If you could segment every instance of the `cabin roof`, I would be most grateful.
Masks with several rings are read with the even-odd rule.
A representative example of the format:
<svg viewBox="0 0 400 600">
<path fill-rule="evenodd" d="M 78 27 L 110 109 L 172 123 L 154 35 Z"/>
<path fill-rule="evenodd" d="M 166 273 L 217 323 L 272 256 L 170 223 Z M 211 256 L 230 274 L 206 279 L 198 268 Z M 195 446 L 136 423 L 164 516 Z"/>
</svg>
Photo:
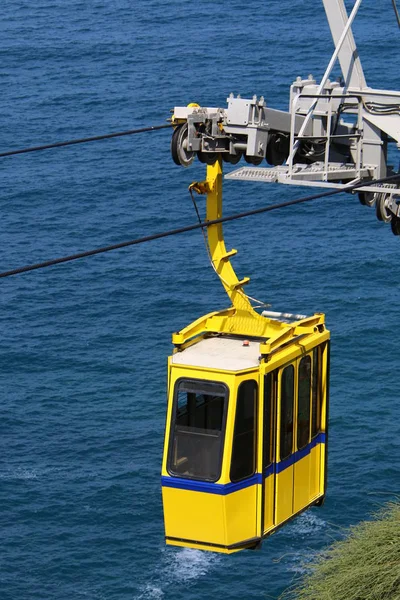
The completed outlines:
<svg viewBox="0 0 400 600">
<path fill-rule="evenodd" d="M 259 363 L 260 349 L 260 340 L 248 340 L 249 345 L 243 345 L 245 339 L 237 337 L 213 337 L 201 340 L 180 352 L 175 353 L 172 357 L 172 364 L 232 371 L 239 371 L 251 368 L 258 367 Z"/>
</svg>

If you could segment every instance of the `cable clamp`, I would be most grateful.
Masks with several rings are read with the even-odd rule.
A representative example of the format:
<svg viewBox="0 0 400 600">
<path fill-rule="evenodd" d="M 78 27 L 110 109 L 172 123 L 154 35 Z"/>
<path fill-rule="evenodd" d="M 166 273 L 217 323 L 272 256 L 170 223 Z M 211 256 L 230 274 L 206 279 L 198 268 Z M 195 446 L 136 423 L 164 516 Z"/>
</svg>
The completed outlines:
<svg viewBox="0 0 400 600">
<path fill-rule="evenodd" d="M 202 195 L 210 193 L 212 190 L 212 188 L 207 180 L 202 182 L 193 182 L 193 183 L 189 185 L 189 191 L 190 191 L 194 190 L 197 194 Z"/>
</svg>

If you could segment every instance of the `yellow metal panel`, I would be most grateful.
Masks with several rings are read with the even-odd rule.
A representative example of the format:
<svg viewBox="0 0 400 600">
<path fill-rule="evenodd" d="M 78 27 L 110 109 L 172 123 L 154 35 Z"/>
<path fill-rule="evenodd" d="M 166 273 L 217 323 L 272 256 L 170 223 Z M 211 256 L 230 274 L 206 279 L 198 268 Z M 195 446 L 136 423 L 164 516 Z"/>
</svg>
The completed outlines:
<svg viewBox="0 0 400 600">
<path fill-rule="evenodd" d="M 322 333 L 316 333 L 308 335 L 295 343 L 283 347 L 271 354 L 270 358 L 267 364 L 267 372 L 275 370 L 277 368 L 293 362 L 300 356 L 302 356 L 316 346 L 329 339 L 330 335 L 329 331 L 326 330 Z"/>
<path fill-rule="evenodd" d="M 275 486 L 275 480 L 274 473 L 265 479 L 264 484 L 264 512 L 263 535 L 272 528 L 274 524 L 274 518 Z"/>
<path fill-rule="evenodd" d="M 226 534 L 227 545 L 233 544 L 253 538 L 257 536 L 257 491 L 258 485 L 254 485 L 249 487 L 224 496 L 226 508 L 225 512 Z"/>
<path fill-rule="evenodd" d="M 321 493 L 321 448 L 322 444 L 318 444 L 311 450 L 310 457 L 310 497 L 314 498 L 318 497 Z"/>
<path fill-rule="evenodd" d="M 320 494 L 324 494 L 325 476 L 325 472 L 326 464 L 325 466 L 326 445 L 321 443 L 320 448 L 320 475 L 319 490 Z"/>
<path fill-rule="evenodd" d="M 163 487 L 162 491 L 165 523 L 165 532 L 167 537 L 180 538 L 194 541 L 226 545 L 224 509 L 224 502 L 225 496 L 194 491 Z"/>
<path fill-rule="evenodd" d="M 294 489 L 293 510 L 294 514 L 300 511 L 310 503 L 312 496 L 310 493 L 310 477 L 312 473 L 312 466 L 311 455 L 309 454 L 294 464 Z"/>
<path fill-rule="evenodd" d="M 165 428 L 164 447 L 163 451 L 162 472 L 163 475 L 167 475 L 166 466 L 168 451 L 171 419 L 172 409 L 173 402 L 172 402 L 174 390 L 175 380 L 172 376 L 171 361 L 171 356 L 168 359 L 168 388 L 167 407 L 167 411 Z"/>
<path fill-rule="evenodd" d="M 288 467 L 281 472 L 276 474 L 276 518 L 275 520 L 276 526 L 289 518 L 293 515 L 293 483 L 294 467 L 292 466 Z"/>
<path fill-rule="evenodd" d="M 183 371 L 180 374 L 181 377 L 191 377 L 194 372 L 196 373 L 196 378 L 201 378 L 202 380 L 213 381 L 219 381 L 221 377 L 229 377 L 236 374 L 236 372 L 228 369 L 224 370 L 225 369 L 207 367 L 197 366 L 195 368 L 191 366 L 179 364 L 172 367 L 174 371 L 177 367 Z M 255 371 L 254 367 L 249 367 L 251 368 L 241 370 L 240 373 L 243 374 L 250 374 Z M 225 381 L 223 378 L 221 381 Z"/>
</svg>

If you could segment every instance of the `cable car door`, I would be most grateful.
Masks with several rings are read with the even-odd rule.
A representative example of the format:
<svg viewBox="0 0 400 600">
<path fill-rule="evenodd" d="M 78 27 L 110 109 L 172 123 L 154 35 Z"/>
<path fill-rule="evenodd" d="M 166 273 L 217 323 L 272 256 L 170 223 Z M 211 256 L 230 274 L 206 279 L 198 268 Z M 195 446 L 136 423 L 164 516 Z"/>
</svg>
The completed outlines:
<svg viewBox="0 0 400 600">
<path fill-rule="evenodd" d="M 315 474 L 314 458 L 311 453 L 310 435 L 311 423 L 311 396 L 312 374 L 312 355 L 308 354 L 299 359 L 297 363 L 298 376 L 297 379 L 297 406 L 295 438 L 294 443 L 296 450 L 296 460 L 294 464 L 294 491 L 293 512 L 296 513 L 305 507 L 310 503 L 312 496 L 311 489 L 311 479 Z"/>
<path fill-rule="evenodd" d="M 277 525 L 289 519 L 293 514 L 294 484 L 294 451 L 293 447 L 294 427 L 295 380 L 295 366 L 291 364 L 279 370 L 278 380 L 277 425 L 276 464 L 276 470 L 275 483 L 276 487 L 275 500 L 275 524 Z"/>
<path fill-rule="evenodd" d="M 262 516 L 263 514 L 262 535 L 266 534 L 275 525 L 275 459 L 276 437 L 276 408 L 277 386 L 277 370 L 266 374 L 263 379 L 263 388 L 260 390 L 263 395 L 263 430 L 260 436 L 263 441 L 262 453 L 263 501 Z"/>
<path fill-rule="evenodd" d="M 327 396 L 328 392 L 327 388 L 329 380 L 328 374 L 329 352 L 329 346 L 323 344 L 313 349 L 313 363 L 311 405 L 311 463 L 310 494 L 313 499 L 325 492 L 325 479 L 326 475 L 325 470 L 326 441 L 327 421 Z"/>
</svg>

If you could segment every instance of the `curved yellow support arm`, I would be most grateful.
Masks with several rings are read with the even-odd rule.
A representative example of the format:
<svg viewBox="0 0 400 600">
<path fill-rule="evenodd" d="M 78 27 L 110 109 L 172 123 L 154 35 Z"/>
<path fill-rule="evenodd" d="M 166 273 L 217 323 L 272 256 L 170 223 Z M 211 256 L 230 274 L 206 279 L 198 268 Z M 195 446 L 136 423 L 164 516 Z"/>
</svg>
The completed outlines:
<svg viewBox="0 0 400 600">
<path fill-rule="evenodd" d="M 243 290 L 243 286 L 250 281 L 248 277 L 239 280 L 230 262 L 230 258 L 236 254 L 236 250 L 227 251 L 225 245 L 222 224 L 218 223 L 207 227 L 207 235 L 210 257 L 214 268 L 221 280 L 222 284 L 230 299 L 232 304 L 230 308 L 203 316 L 172 336 L 172 341 L 180 350 L 195 342 L 196 338 L 203 335 L 224 334 L 233 334 L 263 338 L 265 341 L 261 348 L 263 353 L 267 354 L 280 344 L 297 336 L 315 331 L 317 327 L 323 325 L 323 315 L 317 315 L 290 324 L 267 318 L 257 313 L 252 307 L 249 299 Z M 198 193 L 207 195 L 206 212 L 206 222 L 222 218 L 222 160 L 220 156 L 215 163 L 207 166 L 207 176 L 205 181 L 191 184 L 190 189 Z"/>
<path fill-rule="evenodd" d="M 222 223 L 207 226 L 207 235 L 211 261 L 215 269 L 221 280 L 221 282 L 232 303 L 232 306 L 241 311 L 248 311 L 258 316 L 253 310 L 250 302 L 247 296 L 243 290 L 243 286 L 251 280 L 247 277 L 239 280 L 230 262 L 230 258 L 236 254 L 236 250 L 227 251 L 224 240 Z M 222 200 L 222 160 L 220 156 L 213 165 L 207 165 L 207 176 L 204 182 L 191 184 L 190 188 L 201 194 L 207 193 L 206 216 L 206 221 L 211 221 L 221 218 L 223 209 Z"/>
</svg>

